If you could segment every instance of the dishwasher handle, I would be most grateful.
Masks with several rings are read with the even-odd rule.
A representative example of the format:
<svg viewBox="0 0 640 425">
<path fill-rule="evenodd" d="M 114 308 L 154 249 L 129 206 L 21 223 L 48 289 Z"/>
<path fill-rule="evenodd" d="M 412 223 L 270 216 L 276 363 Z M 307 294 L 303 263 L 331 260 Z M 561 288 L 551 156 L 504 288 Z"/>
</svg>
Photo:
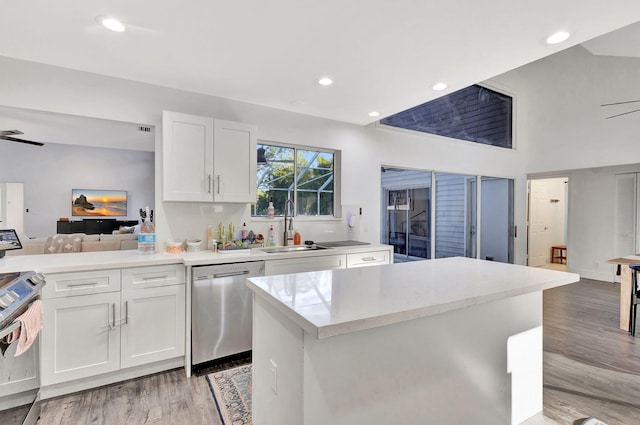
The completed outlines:
<svg viewBox="0 0 640 425">
<path fill-rule="evenodd" d="M 237 276 L 241 276 L 250 274 L 250 270 L 241 270 L 239 271 L 229 272 L 225 272 L 217 273 L 213 275 L 213 279 L 229 277 Z"/>
<path fill-rule="evenodd" d="M 210 275 L 204 275 L 195 277 L 196 281 L 206 280 L 210 280 L 214 279 L 231 277 L 242 276 L 250 277 L 255 276 L 263 276 L 263 273 L 256 273 L 255 271 L 245 270 L 240 271 L 226 272 L 217 273 Z"/>
</svg>

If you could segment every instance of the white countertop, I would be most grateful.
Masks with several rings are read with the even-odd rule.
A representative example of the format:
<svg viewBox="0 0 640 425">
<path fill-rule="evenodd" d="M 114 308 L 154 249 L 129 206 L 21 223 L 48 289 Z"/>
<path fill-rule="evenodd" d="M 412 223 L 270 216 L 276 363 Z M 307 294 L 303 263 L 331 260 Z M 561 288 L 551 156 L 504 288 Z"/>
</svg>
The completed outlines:
<svg viewBox="0 0 640 425">
<path fill-rule="evenodd" d="M 369 267 L 250 278 L 247 284 L 256 294 L 266 300 L 299 326 L 319 339 L 401 322 L 470 306 L 525 294 L 576 282 L 580 279 L 578 274 L 458 257 Z"/>
<path fill-rule="evenodd" d="M 315 251 L 275 253 L 266 253 L 258 249 L 245 250 L 229 253 L 214 253 L 210 251 L 186 252 L 176 254 L 160 253 L 149 255 L 139 254 L 137 250 L 110 251 L 30 255 L 24 255 L 6 256 L 0 259 L 0 273 L 34 270 L 43 273 L 58 273 L 91 270 L 137 267 L 172 264 L 183 264 L 187 266 L 208 265 L 252 261 L 271 260 L 345 254 L 353 252 L 364 252 L 377 251 L 383 249 L 392 249 L 387 245 L 372 244 L 326 249 Z"/>
<path fill-rule="evenodd" d="M 6 256 L 0 260 L 0 273 L 32 270 L 43 273 L 68 272 L 105 269 L 173 264 L 182 264 L 182 258 L 181 254 L 168 254 L 164 253 L 148 255 L 139 254 L 137 250 L 119 250 L 117 251 L 108 251 L 50 254 Z"/>
</svg>

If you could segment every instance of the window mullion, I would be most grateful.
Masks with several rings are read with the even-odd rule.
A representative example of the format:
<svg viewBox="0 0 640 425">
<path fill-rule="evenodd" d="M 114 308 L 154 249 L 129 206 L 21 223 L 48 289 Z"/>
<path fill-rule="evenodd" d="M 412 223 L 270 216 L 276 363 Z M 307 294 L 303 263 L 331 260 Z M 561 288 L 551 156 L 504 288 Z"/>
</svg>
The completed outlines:
<svg viewBox="0 0 640 425">
<path fill-rule="evenodd" d="M 297 194 L 298 184 L 298 149 L 294 147 L 294 167 L 293 174 L 294 172 L 293 187 L 293 203 L 294 207 L 292 212 L 292 216 L 298 216 L 297 212 L 299 207 L 297 202 L 298 198 Z"/>
</svg>

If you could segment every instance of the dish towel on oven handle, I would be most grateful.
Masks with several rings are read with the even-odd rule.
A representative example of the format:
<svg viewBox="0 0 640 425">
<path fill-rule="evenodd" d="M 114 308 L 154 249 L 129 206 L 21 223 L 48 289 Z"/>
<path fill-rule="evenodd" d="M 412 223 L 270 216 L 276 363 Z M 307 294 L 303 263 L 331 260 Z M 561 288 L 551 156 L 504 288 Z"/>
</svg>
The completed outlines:
<svg viewBox="0 0 640 425">
<path fill-rule="evenodd" d="M 15 357 L 20 356 L 28 350 L 35 341 L 42 326 L 43 316 L 43 308 L 41 300 L 35 300 L 23 314 L 19 316 L 16 320 L 21 322 L 21 326 L 12 332 L 13 333 L 7 337 L 7 343 L 9 344 L 17 339 L 19 340 L 16 349 Z"/>
</svg>

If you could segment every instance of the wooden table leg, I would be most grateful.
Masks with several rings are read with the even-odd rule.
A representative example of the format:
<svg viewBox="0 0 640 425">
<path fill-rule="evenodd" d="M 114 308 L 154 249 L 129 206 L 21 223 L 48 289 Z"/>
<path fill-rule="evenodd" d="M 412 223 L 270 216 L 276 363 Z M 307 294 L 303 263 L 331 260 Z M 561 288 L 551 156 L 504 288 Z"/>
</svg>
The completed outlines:
<svg viewBox="0 0 640 425">
<path fill-rule="evenodd" d="M 620 299 L 620 329 L 627 331 L 629 330 L 629 319 L 631 300 L 630 293 L 631 295 L 632 277 L 631 270 L 628 265 L 622 264 L 621 267 Z"/>
</svg>

